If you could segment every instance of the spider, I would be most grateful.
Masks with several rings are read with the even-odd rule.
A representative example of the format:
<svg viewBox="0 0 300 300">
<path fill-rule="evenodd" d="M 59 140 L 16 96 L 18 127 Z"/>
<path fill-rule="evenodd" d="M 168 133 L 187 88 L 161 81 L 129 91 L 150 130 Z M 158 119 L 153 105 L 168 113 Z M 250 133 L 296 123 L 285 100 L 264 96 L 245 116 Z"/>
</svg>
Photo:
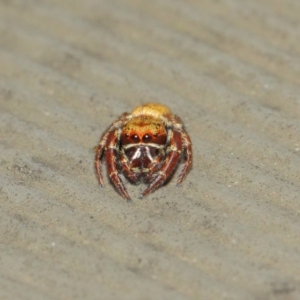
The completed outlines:
<svg viewBox="0 0 300 300">
<path fill-rule="evenodd" d="M 175 115 L 164 105 L 153 103 L 148 103 L 137 107 L 130 113 L 123 113 L 103 134 L 98 144 L 95 148 L 95 158 L 94 163 L 96 171 L 96 175 L 100 185 L 104 185 L 101 169 L 101 164 L 103 156 L 105 156 L 108 174 L 116 190 L 126 199 L 130 201 L 130 197 L 118 173 L 123 173 L 130 182 L 136 184 L 143 182 L 148 185 L 139 198 L 147 195 L 155 190 L 168 181 L 182 158 L 184 162 L 183 168 L 177 181 L 177 185 L 182 183 L 191 167 L 192 163 L 192 147 L 190 138 L 183 126 L 181 119 Z"/>
</svg>

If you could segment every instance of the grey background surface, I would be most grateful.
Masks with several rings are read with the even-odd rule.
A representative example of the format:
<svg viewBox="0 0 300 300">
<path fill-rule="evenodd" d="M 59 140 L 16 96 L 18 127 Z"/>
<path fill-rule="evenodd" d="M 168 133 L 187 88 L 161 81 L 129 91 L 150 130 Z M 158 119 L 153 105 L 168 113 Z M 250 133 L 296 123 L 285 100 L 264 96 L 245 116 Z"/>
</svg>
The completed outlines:
<svg viewBox="0 0 300 300">
<path fill-rule="evenodd" d="M 296 0 L 211 1 L 181 0 L 86 0 L 2 1 L 0 5 L 0 293 L 0 299 L 279 299 L 300 299 L 300 203 L 299 199 L 300 177 L 300 2 Z M 142 200 L 137 197 L 145 187 L 126 184 L 133 201 L 127 204 L 107 181 L 103 190 L 98 186 L 93 169 L 94 147 L 103 131 L 122 113 L 148 101 L 163 103 L 182 118 L 193 141 L 194 158 L 193 169 L 182 186 L 175 189 L 175 176 L 169 184 Z"/>
</svg>

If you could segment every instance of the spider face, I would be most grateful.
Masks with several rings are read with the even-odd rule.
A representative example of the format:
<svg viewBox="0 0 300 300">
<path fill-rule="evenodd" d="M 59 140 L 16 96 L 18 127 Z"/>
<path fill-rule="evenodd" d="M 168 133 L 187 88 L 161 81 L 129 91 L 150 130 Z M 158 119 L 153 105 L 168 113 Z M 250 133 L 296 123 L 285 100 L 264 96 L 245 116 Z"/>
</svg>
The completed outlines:
<svg viewBox="0 0 300 300">
<path fill-rule="evenodd" d="M 136 117 L 132 119 L 123 127 L 120 140 L 121 146 L 121 152 L 124 156 L 124 160 L 128 161 L 136 177 L 140 177 L 143 181 L 147 182 L 147 175 L 154 163 L 158 163 L 158 158 L 163 154 L 167 139 L 167 132 L 162 122 L 146 116 L 147 117 Z"/>
<path fill-rule="evenodd" d="M 148 184 L 147 188 L 140 196 L 144 196 L 152 192 L 168 180 L 171 176 L 179 163 L 180 159 L 184 159 L 184 166 L 178 179 L 177 184 L 182 182 L 191 167 L 192 159 L 192 151 L 190 138 L 183 128 L 180 118 L 172 114 L 168 108 L 162 105 L 153 103 L 150 103 L 137 107 L 131 114 L 125 113 L 104 132 L 96 149 L 95 164 L 96 172 L 99 183 L 103 186 L 103 177 L 101 171 L 101 159 L 105 155 L 108 172 L 112 182 L 121 195 L 128 200 L 131 200 L 119 175 L 121 172 L 133 183 L 143 182 Z"/>
</svg>

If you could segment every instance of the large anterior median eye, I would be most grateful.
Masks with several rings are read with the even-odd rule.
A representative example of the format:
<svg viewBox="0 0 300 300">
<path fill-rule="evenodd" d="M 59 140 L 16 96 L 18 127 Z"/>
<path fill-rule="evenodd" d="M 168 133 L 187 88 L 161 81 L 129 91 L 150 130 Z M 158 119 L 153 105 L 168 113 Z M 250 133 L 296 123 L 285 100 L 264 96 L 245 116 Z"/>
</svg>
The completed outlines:
<svg viewBox="0 0 300 300">
<path fill-rule="evenodd" d="M 138 135 L 134 134 L 136 135 L 132 135 L 131 138 L 133 142 L 139 142 L 140 139 L 139 139 Z"/>
<path fill-rule="evenodd" d="M 145 141 L 146 143 L 151 141 L 152 138 L 151 137 L 149 134 L 145 134 L 142 139 L 144 143 Z"/>
</svg>

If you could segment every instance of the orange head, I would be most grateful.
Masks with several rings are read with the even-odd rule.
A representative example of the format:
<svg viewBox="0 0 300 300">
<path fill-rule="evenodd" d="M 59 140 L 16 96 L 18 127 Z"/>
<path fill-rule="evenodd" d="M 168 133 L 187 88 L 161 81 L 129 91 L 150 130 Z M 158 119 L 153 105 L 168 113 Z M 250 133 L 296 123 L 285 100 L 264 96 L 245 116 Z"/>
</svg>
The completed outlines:
<svg viewBox="0 0 300 300">
<path fill-rule="evenodd" d="M 167 134 L 166 129 L 163 123 L 158 119 L 148 115 L 133 117 L 125 126 L 124 125 L 121 136 L 121 141 L 122 145 L 133 144 L 149 144 L 147 143 L 162 145 L 166 143 L 167 138 Z"/>
</svg>

